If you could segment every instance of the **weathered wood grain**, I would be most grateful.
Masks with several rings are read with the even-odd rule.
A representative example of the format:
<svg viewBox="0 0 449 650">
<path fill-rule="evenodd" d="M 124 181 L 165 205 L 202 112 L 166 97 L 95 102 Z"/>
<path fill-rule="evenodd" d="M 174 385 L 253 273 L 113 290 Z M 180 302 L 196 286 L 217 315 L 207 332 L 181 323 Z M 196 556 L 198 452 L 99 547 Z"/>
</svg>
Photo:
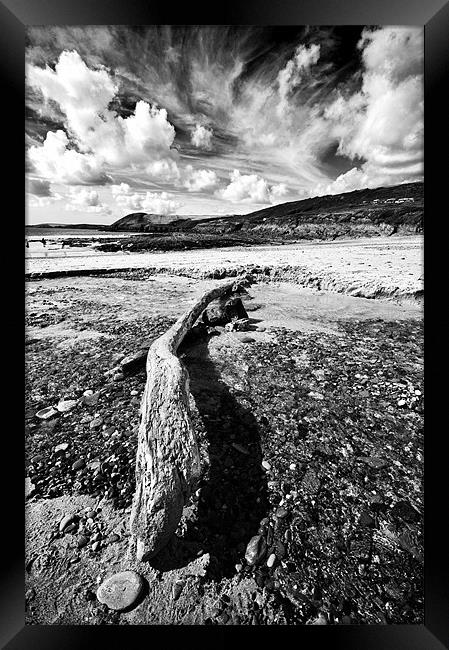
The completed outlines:
<svg viewBox="0 0 449 650">
<path fill-rule="evenodd" d="M 215 299 L 226 297 L 239 289 L 241 282 L 235 280 L 219 286 L 207 292 L 164 334 L 153 343 L 149 350 L 146 363 L 147 379 L 141 405 L 141 419 L 138 436 L 138 446 L 136 460 L 136 490 L 133 501 L 130 522 L 131 535 L 130 552 L 138 561 L 149 559 L 164 547 L 178 526 L 184 506 L 199 476 L 200 462 L 195 432 L 191 423 L 189 403 L 189 377 L 186 369 L 176 354 L 178 347 L 186 334 L 210 302 Z"/>
</svg>

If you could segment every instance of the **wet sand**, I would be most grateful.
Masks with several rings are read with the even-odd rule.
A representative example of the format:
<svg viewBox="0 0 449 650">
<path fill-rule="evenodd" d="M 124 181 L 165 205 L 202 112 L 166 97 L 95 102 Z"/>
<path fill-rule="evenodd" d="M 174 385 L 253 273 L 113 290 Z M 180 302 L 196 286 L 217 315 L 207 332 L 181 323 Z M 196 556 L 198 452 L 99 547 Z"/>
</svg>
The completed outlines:
<svg viewBox="0 0 449 650">
<path fill-rule="evenodd" d="M 58 255 L 59 251 L 49 251 L 47 257 L 26 257 L 24 268 L 28 277 L 35 274 L 56 275 L 66 272 L 137 269 L 148 269 L 155 273 L 164 272 L 190 275 L 196 277 L 209 277 L 218 270 L 238 272 L 256 266 L 269 269 L 273 273 L 287 271 L 290 276 L 295 275 L 295 282 L 304 286 L 314 283 L 323 289 L 367 297 L 376 297 L 380 295 L 413 295 L 423 290 L 423 238 L 419 236 L 388 237 L 341 241 L 288 244 L 281 246 L 262 246 L 152 253 L 99 253 L 91 249 L 65 250 L 66 256 Z"/>
</svg>

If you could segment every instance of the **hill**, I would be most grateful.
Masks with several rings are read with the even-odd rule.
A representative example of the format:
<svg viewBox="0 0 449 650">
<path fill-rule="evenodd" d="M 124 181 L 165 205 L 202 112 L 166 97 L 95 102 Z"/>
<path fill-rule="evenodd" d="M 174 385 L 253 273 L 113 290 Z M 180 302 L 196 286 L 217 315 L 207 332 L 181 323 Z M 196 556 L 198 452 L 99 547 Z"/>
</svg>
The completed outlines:
<svg viewBox="0 0 449 650">
<path fill-rule="evenodd" d="M 113 231 L 147 232 L 159 228 L 158 227 L 167 225 L 177 221 L 177 217 L 155 214 L 151 214 L 140 212 L 129 214 L 119 219 L 109 226 L 108 225 L 106 230 Z"/>
<path fill-rule="evenodd" d="M 424 183 L 411 183 L 390 187 L 359 190 L 337 195 L 329 195 L 280 204 L 245 215 L 237 215 L 209 220 L 197 221 L 193 226 L 193 231 L 230 233 L 237 232 L 241 235 L 250 232 L 254 235 L 263 233 L 301 239 L 320 238 L 327 239 L 342 236 L 367 236 L 376 234 L 415 233 L 423 231 Z"/>
<path fill-rule="evenodd" d="M 423 232 L 424 200 L 424 183 L 411 183 L 390 187 L 359 190 L 342 194 L 318 197 L 276 205 L 244 215 L 235 215 L 200 219 L 168 217 L 165 223 L 155 223 L 154 215 L 139 213 L 128 215 L 109 226 L 109 230 L 127 230 L 135 232 L 152 233 L 152 237 L 134 237 L 118 242 L 108 242 L 98 246 L 99 250 L 110 251 L 125 249 L 131 251 L 156 250 L 177 250 L 271 243 L 275 244 L 303 240 L 334 240 L 338 238 L 354 238 L 398 234 L 409 235 Z"/>
<path fill-rule="evenodd" d="M 329 195 L 285 203 L 273 206 L 244 215 L 233 215 L 221 217 L 194 218 L 182 218 L 142 213 L 129 214 L 107 227 L 110 231 L 127 230 L 134 232 L 180 233 L 219 235 L 238 235 L 238 238 L 259 240 L 264 238 L 299 239 L 331 239 L 342 236 L 351 237 L 399 233 L 405 234 L 421 232 L 423 228 L 424 190 L 424 183 L 411 183 L 388 187 L 358 190 L 337 195 Z"/>
<path fill-rule="evenodd" d="M 83 223 L 79 224 L 72 224 L 50 223 L 41 223 L 39 224 L 26 224 L 26 228 L 29 229 L 37 228 L 44 229 L 67 229 L 74 230 L 72 229 L 83 230 L 94 230 L 98 231 L 105 230 L 106 226 L 102 224 Z"/>
</svg>

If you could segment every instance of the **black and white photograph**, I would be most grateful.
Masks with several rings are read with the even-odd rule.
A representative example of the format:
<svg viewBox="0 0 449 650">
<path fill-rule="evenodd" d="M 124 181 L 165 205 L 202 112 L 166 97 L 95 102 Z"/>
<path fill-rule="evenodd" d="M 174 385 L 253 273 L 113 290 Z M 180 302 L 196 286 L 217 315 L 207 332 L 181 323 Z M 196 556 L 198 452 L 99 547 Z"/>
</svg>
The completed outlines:
<svg viewBox="0 0 449 650">
<path fill-rule="evenodd" d="M 25 27 L 25 117 L 25 624 L 37 626 L 159 625 L 190 626 L 316 625 L 343 626 L 424 625 L 424 390 L 423 386 L 424 230 L 424 27 L 420 25 L 43 25 Z"/>
</svg>

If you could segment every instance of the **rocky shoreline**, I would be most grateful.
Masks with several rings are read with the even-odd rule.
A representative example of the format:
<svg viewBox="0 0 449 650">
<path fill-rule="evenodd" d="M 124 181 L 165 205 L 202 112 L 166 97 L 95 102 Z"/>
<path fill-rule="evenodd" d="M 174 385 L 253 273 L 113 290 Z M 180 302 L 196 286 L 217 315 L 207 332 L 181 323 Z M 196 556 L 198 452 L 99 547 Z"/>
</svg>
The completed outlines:
<svg viewBox="0 0 449 650">
<path fill-rule="evenodd" d="M 190 374 L 194 421 L 200 445 L 203 477 L 196 493 L 185 510 L 174 541 L 151 562 L 136 566 L 127 554 L 129 512 L 134 486 L 134 468 L 140 400 L 146 376 L 142 366 L 128 355 L 143 350 L 176 319 L 162 307 L 172 290 L 147 279 L 149 307 L 145 313 L 135 301 L 137 278 L 118 278 L 128 312 L 92 278 L 84 288 L 47 281 L 29 283 L 26 395 L 27 557 L 27 623 L 210 624 L 342 624 L 423 623 L 422 466 L 423 443 L 422 320 L 418 316 L 403 320 L 382 318 L 338 319 L 329 330 L 299 331 L 263 324 L 261 305 L 249 296 L 243 299 L 255 331 L 234 333 L 218 327 L 182 354 Z M 132 609 L 118 614 L 97 599 L 97 589 L 106 577 L 123 570 L 136 570 L 144 578 L 144 598 Z M 33 303 L 43 310 L 33 314 Z"/>
</svg>

